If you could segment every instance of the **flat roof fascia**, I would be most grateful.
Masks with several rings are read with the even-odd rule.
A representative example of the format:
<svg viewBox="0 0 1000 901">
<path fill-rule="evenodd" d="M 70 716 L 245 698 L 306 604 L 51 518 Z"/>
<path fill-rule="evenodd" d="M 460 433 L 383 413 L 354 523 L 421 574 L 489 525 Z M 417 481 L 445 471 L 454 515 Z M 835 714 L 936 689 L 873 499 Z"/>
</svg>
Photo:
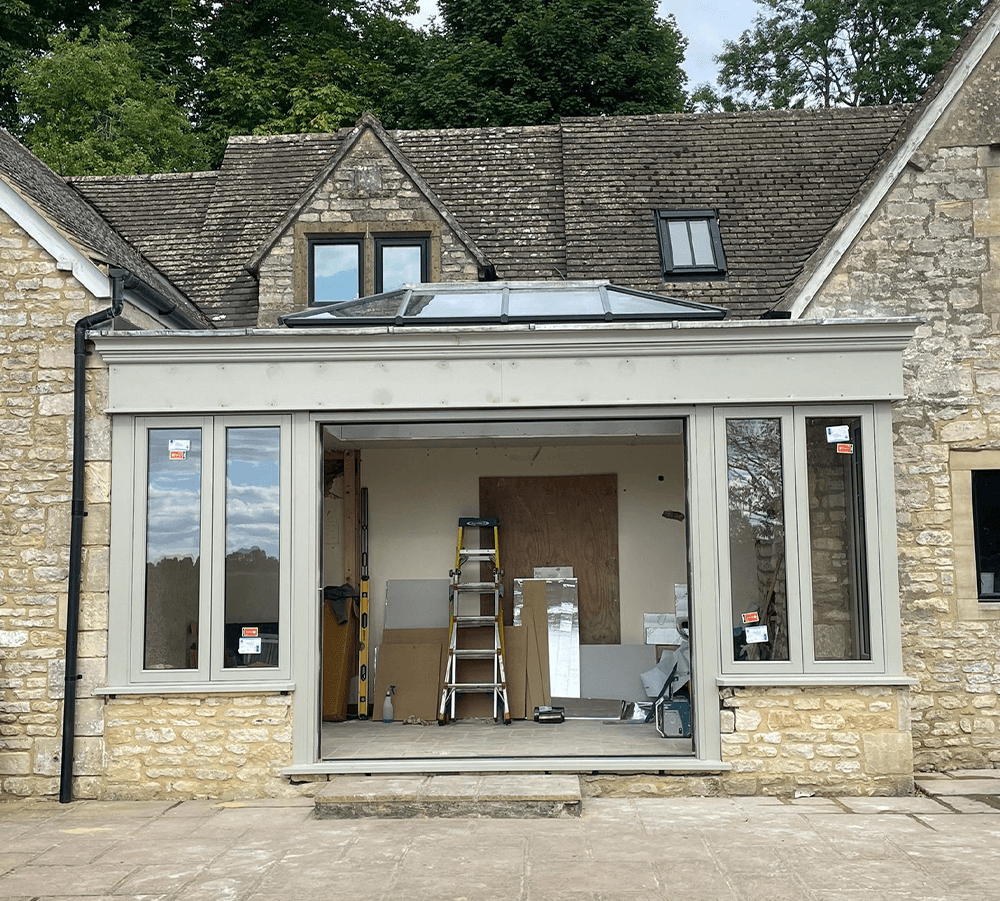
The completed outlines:
<svg viewBox="0 0 1000 901">
<path fill-rule="evenodd" d="M 804 321 L 784 320 L 661 324 L 657 323 L 512 325 L 487 327 L 189 331 L 185 332 L 97 332 L 90 335 L 110 370 L 109 412 L 274 412 L 300 410 L 513 409 L 612 405 L 616 407 L 706 403 L 855 402 L 903 398 L 902 354 L 921 320 L 909 317 L 896 319 Z"/>
</svg>

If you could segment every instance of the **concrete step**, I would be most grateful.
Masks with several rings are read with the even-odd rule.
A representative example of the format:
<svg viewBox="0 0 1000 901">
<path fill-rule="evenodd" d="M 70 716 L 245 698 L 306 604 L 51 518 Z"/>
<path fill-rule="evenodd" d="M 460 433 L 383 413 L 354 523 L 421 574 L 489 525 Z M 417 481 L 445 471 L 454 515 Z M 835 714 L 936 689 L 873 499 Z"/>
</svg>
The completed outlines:
<svg viewBox="0 0 1000 901">
<path fill-rule="evenodd" d="M 572 775 L 516 774 L 512 775 L 458 775 L 336 776 L 315 796 L 315 813 L 318 818 L 349 818 L 372 817 L 399 818 L 422 817 L 471 817 L 526 818 L 580 816 L 582 804 L 579 779 Z"/>
</svg>

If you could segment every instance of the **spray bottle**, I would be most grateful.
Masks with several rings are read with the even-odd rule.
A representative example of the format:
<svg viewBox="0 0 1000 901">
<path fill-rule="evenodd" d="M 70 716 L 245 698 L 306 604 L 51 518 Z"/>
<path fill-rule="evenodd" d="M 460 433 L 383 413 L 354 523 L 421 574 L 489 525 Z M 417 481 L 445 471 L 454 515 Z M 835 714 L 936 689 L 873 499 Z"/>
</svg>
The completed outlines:
<svg viewBox="0 0 1000 901">
<path fill-rule="evenodd" d="M 391 696 L 394 692 L 395 686 L 391 685 L 387 688 L 382 710 L 382 719 L 383 723 L 393 723 L 393 708 L 391 700 Z"/>
</svg>

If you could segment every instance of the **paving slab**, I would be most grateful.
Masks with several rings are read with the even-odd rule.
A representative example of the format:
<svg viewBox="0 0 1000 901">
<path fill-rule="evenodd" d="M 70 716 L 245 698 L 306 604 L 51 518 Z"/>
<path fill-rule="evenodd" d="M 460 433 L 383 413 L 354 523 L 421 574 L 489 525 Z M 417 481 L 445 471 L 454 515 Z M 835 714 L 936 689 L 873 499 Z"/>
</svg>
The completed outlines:
<svg viewBox="0 0 1000 901">
<path fill-rule="evenodd" d="M 868 813 L 919 814 L 948 813 L 950 809 L 932 798 L 916 796 L 906 796 L 902 797 L 846 797 L 840 799 L 840 803 L 849 810 L 856 813 Z"/>
<path fill-rule="evenodd" d="M 921 791 L 933 796 L 966 795 L 995 795 L 1000 796 L 1000 777 L 986 778 L 951 778 L 943 776 L 916 776 L 915 783 Z"/>
<path fill-rule="evenodd" d="M 322 818 L 395 817 L 479 817 L 520 818 L 578 816 L 582 805 L 579 781 L 575 776 L 525 774 L 515 777 L 500 775 L 467 776 L 459 775 L 375 777 L 344 776 L 333 779 L 314 797 L 316 816 Z"/>
</svg>

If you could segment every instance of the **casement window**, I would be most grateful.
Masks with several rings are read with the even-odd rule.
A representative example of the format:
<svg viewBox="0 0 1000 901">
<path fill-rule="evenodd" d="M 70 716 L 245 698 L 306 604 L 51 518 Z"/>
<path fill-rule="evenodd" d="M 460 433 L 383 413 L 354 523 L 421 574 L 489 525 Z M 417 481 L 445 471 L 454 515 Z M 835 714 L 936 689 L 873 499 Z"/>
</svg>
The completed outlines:
<svg viewBox="0 0 1000 901">
<path fill-rule="evenodd" d="M 309 240 L 309 302 L 313 305 L 341 302 L 394 290 L 405 284 L 414 284 L 428 281 L 430 264 L 430 237 L 422 234 L 367 234 L 361 235 L 345 235 L 316 237 Z"/>
<path fill-rule="evenodd" d="M 661 274 L 664 280 L 715 279 L 725 277 L 726 263 L 717 213 L 713 210 L 656 210 L 655 217 L 661 264 Z"/>
<path fill-rule="evenodd" d="M 113 683 L 140 684 L 257 682 L 289 678 L 289 531 L 286 527 L 290 478 L 289 418 L 187 417 L 180 419 L 139 418 L 131 422 L 133 504 L 113 523 L 113 548 L 132 562 L 112 590 L 112 615 L 117 628 L 127 622 L 127 640 L 112 643 L 110 674 Z M 114 542 L 127 536 L 127 551 Z"/>
<path fill-rule="evenodd" d="M 965 620 L 1000 620 L 1000 451 L 991 449 L 952 451 L 950 457 L 954 559 L 954 591 L 958 618 Z"/>
<path fill-rule="evenodd" d="M 827 409 L 795 407 L 760 411 L 751 416 L 735 410 L 717 412 L 716 431 L 723 452 L 719 456 L 720 564 L 724 671 L 814 674 L 885 670 L 882 622 L 882 594 L 878 569 L 878 522 L 869 521 L 876 510 L 873 411 L 865 407 Z"/>
</svg>

